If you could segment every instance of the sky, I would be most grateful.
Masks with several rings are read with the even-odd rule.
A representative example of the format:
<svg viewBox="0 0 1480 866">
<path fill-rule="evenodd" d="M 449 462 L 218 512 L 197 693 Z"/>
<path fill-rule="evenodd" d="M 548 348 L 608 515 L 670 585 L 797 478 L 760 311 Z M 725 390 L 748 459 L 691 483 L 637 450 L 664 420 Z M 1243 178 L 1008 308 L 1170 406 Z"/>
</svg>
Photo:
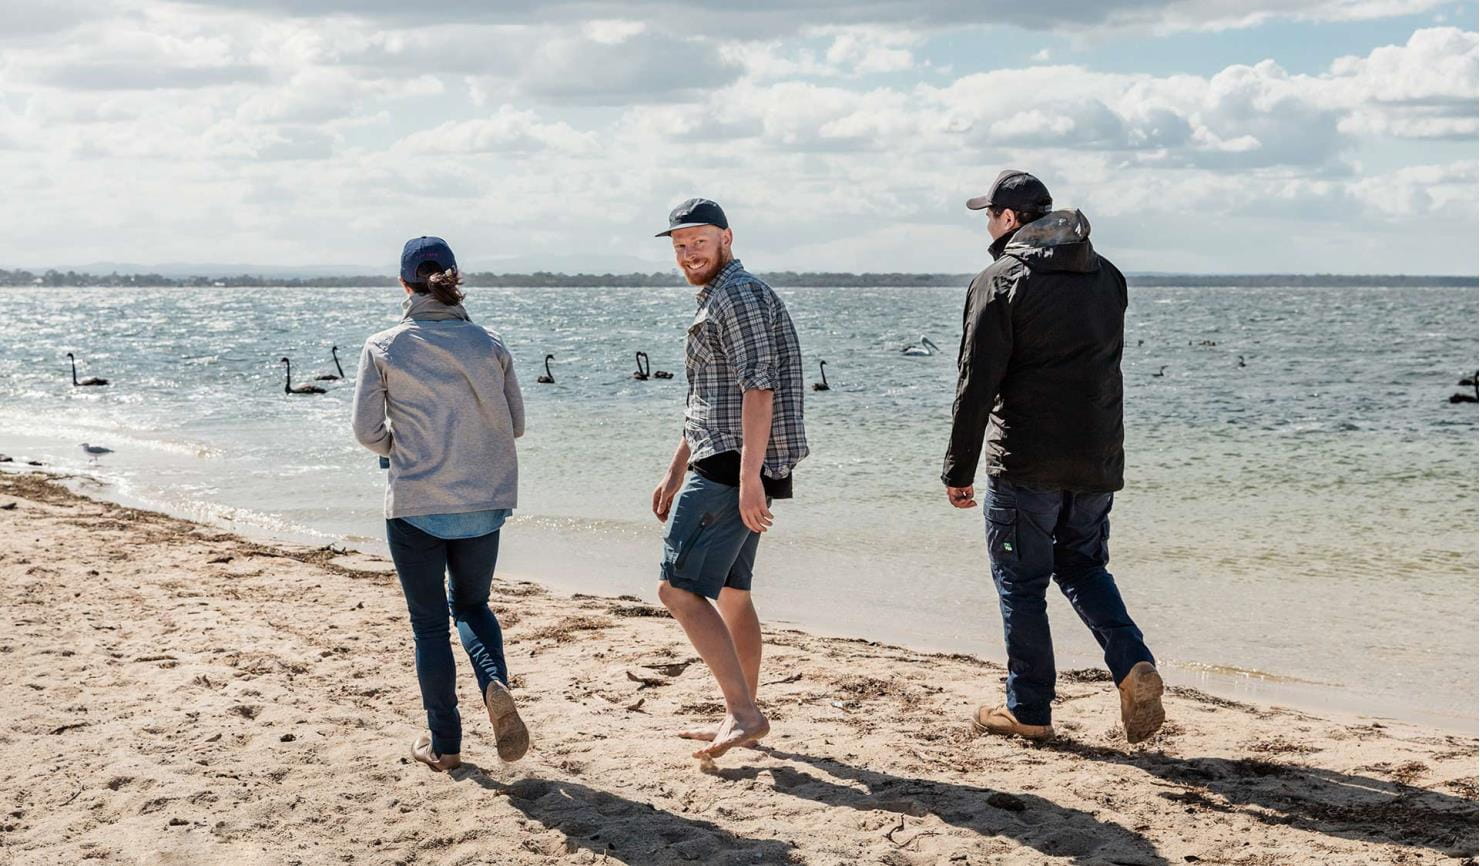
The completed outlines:
<svg viewBox="0 0 1480 866">
<path fill-rule="evenodd" d="M 144 0 L 0 0 L 0 167 L 9 206 L 0 210 L 0 268 L 219 263 L 393 274 L 403 240 L 426 233 L 446 237 L 466 270 L 669 270 L 668 240 L 654 237 L 674 204 L 696 194 L 721 202 L 735 231 L 735 249 L 752 270 L 974 272 L 988 261 L 984 214 L 963 207 L 1005 167 L 1031 171 L 1045 181 L 1059 206 L 1084 211 L 1097 249 L 1126 271 L 1476 274 L 1478 261 L 1477 4 L 1443 0 L 787 0 L 543 0 L 359 0 L 243 0 L 193 3 Z"/>
</svg>

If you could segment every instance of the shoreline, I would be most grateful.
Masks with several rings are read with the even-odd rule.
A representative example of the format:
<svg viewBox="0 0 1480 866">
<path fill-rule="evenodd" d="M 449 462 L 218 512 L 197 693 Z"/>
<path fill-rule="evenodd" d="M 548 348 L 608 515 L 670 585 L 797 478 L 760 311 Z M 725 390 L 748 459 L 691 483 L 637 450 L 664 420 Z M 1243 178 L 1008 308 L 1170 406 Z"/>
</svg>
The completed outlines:
<svg viewBox="0 0 1480 866">
<path fill-rule="evenodd" d="M 222 530 L 80 496 L 41 474 L 0 473 L 0 573 L 11 629 L 0 641 L 0 741 L 10 759 L 0 770 L 7 815 L 0 823 L 0 858 L 20 864 L 168 862 L 313 863 L 858 863 L 1309 864 L 1475 864 L 1477 741 L 1421 725 L 1338 718 L 1224 699 L 1187 687 L 1168 688 L 1168 726 L 1146 747 L 1125 746 L 1114 693 L 1099 670 L 1066 671 L 1055 715 L 1061 737 L 1047 744 L 966 734 L 968 712 L 1000 689 L 1002 666 L 967 655 L 919 652 L 872 642 L 766 627 L 762 703 L 774 726 L 762 748 L 733 751 L 705 773 L 673 730 L 714 721 L 721 709 L 712 681 L 664 610 L 634 597 L 561 596 L 530 582 L 495 580 L 494 605 L 503 621 L 515 694 L 535 740 L 530 757 L 512 766 L 498 763 L 465 666 L 460 664 L 465 730 L 463 769 L 432 774 L 404 756 L 422 722 L 404 606 L 387 561 L 334 548 L 262 544 Z"/>
<path fill-rule="evenodd" d="M 1371 696 L 1354 694 L 1341 684 L 1325 682 L 1294 674 L 1234 668 L 1207 661 L 1166 658 L 1160 664 L 1167 683 L 1199 690 L 1223 699 L 1284 706 L 1301 711 L 1370 720 L 1403 722 L 1424 725 L 1462 736 L 1476 736 L 1480 728 L 1480 715 L 1463 716 L 1435 709 L 1419 709 L 1391 700 L 1373 702 Z M 199 512 L 179 511 L 141 497 L 126 495 L 104 478 L 50 467 L 32 467 L 17 463 L 0 465 L 0 472 L 31 471 L 63 480 L 70 491 L 86 498 L 146 510 L 236 533 L 252 541 L 269 545 L 336 545 L 371 556 L 387 557 L 383 542 L 305 528 L 303 532 L 286 531 L 249 522 L 244 525 L 214 516 L 204 506 Z M 999 652 L 986 653 L 943 643 L 933 645 L 886 634 L 861 639 L 848 628 L 821 622 L 770 617 L 766 621 L 822 637 L 866 640 L 910 651 L 949 654 L 967 653 L 1002 665 Z M 594 593 L 584 576 L 590 562 L 534 573 L 537 569 L 507 570 L 501 561 L 500 575 L 530 581 L 549 590 L 580 595 Z M 1092 667 L 1100 665 L 1099 659 L 1060 651 L 1065 666 Z M 628 590 L 650 603 L 657 604 L 655 590 L 645 586 Z"/>
</svg>

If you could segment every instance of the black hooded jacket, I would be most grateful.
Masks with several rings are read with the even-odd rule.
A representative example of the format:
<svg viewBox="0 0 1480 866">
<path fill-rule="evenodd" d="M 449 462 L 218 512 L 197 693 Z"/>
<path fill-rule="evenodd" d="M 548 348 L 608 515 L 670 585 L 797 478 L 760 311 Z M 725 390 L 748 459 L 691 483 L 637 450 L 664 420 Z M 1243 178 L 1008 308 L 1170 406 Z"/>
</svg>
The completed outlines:
<svg viewBox="0 0 1480 866">
<path fill-rule="evenodd" d="M 1123 488 L 1123 386 L 1120 368 L 1127 289 L 1122 272 L 1092 249 L 1089 222 L 1080 212 L 1061 209 L 996 240 L 990 248 L 995 261 L 972 281 L 966 299 L 953 425 L 941 480 L 951 487 L 972 486 L 985 435 L 987 474 L 1013 483 L 1086 492 L 1111 492 Z"/>
</svg>

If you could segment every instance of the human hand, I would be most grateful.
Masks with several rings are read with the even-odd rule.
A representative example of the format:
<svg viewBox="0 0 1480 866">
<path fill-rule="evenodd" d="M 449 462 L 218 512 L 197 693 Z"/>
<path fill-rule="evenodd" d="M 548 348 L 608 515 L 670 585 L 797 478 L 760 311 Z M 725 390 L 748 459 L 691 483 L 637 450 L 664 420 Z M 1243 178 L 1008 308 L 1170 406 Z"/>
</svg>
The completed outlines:
<svg viewBox="0 0 1480 866">
<path fill-rule="evenodd" d="M 968 509 L 976 506 L 977 504 L 974 498 L 974 486 L 969 485 L 965 487 L 955 487 L 947 486 L 946 490 L 949 503 L 959 509 Z"/>
</svg>

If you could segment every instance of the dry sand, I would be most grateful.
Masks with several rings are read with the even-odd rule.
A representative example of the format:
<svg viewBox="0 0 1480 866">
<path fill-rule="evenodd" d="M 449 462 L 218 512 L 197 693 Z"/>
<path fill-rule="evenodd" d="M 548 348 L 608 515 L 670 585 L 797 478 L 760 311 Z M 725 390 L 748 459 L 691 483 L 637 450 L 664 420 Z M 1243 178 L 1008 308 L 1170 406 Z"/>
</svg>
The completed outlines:
<svg viewBox="0 0 1480 866">
<path fill-rule="evenodd" d="M 966 735 L 969 710 L 1000 695 L 1001 667 L 987 662 L 788 631 L 768 630 L 763 699 L 775 727 L 765 749 L 731 751 L 707 774 L 688 756 L 694 744 L 668 736 L 676 728 L 718 719 L 717 691 L 670 618 L 642 600 L 556 596 L 533 583 L 499 580 L 494 595 L 534 748 L 522 763 L 498 762 L 464 657 L 459 660 L 466 725 L 463 769 L 442 776 L 406 759 L 408 744 L 422 728 L 405 608 L 386 562 L 338 551 L 268 547 L 207 527 L 78 497 L 38 476 L 0 475 L 0 584 L 7 622 L 0 643 L 0 862 L 22 864 L 573 863 L 1040 864 L 1473 864 L 1476 853 L 1476 740 L 1411 725 L 1241 704 L 1174 688 L 1164 732 L 1147 747 L 1127 748 L 1119 732 L 1115 692 L 1099 671 L 1068 672 L 1056 716 L 1061 739 L 1048 745 Z"/>
</svg>

